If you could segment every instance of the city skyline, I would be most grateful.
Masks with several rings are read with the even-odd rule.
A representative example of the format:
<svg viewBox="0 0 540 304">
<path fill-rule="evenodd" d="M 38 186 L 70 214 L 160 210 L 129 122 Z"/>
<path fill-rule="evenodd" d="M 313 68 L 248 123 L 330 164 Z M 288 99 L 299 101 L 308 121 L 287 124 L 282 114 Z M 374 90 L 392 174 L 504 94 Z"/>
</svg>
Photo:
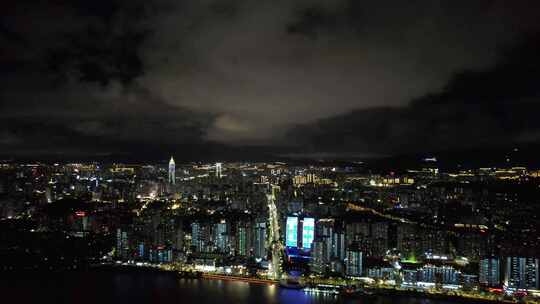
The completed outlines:
<svg viewBox="0 0 540 304">
<path fill-rule="evenodd" d="M 3 256 L 0 273 L 12 274 L 48 271 L 68 274 L 80 272 L 91 274 L 104 268 L 119 274 L 136 269 L 176 274 L 182 278 L 247 282 L 298 290 L 302 293 L 329 294 L 339 297 L 386 297 L 387 293 L 397 292 L 404 297 L 413 295 L 430 298 L 495 301 L 528 299 L 534 303 L 540 294 L 540 275 L 537 201 L 540 170 L 501 162 L 499 166 L 452 170 L 440 168 L 436 157 L 424 158 L 420 164 L 403 171 L 374 171 L 363 164 L 289 164 L 282 162 L 258 162 L 178 163 L 170 156 L 169 162 L 136 164 L 74 163 L 36 163 L 0 161 L 0 235 L 5 241 L 0 248 Z"/>
</svg>

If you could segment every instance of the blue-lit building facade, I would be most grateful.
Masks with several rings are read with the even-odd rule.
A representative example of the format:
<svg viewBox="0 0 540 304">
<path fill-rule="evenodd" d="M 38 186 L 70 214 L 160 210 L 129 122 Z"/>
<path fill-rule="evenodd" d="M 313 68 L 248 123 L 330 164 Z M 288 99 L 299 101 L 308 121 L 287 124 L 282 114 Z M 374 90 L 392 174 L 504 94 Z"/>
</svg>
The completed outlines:
<svg viewBox="0 0 540 304">
<path fill-rule="evenodd" d="M 496 287 L 500 287 L 501 283 L 500 276 L 501 269 L 500 264 L 500 259 L 496 257 L 487 257 L 479 260 L 479 283 L 483 286 L 492 288 Z"/>
<path fill-rule="evenodd" d="M 298 270 L 302 269 L 307 270 L 314 256 L 314 251 L 320 250 L 317 243 L 315 241 L 315 228 L 316 224 L 314 218 L 305 216 L 290 215 L 286 217 L 285 238 L 285 253 L 289 263 L 290 268 Z"/>
<path fill-rule="evenodd" d="M 529 290 L 539 290 L 539 259 L 532 257 L 507 257 L 504 275 L 504 287 L 510 291 Z"/>
</svg>

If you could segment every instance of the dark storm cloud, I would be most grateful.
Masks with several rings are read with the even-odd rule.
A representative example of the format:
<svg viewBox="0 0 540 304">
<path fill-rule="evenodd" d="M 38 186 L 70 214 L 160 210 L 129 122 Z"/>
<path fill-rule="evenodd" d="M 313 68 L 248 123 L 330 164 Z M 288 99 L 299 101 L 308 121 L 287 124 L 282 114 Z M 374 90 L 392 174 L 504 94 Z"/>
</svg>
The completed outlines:
<svg viewBox="0 0 540 304">
<path fill-rule="evenodd" d="M 384 105 L 393 106 L 404 105 L 411 99 L 442 87 L 454 71 L 466 68 L 481 68 L 494 62 L 497 45 L 513 40 L 514 32 L 511 20 L 491 2 L 476 2 L 456 7 L 454 3 L 437 1 L 308 1 L 297 0 L 293 1 L 235 1 L 228 9 L 214 10 L 216 2 L 226 6 L 229 1 L 214 1 L 188 2 L 163 14 L 155 26 L 160 29 L 141 52 L 149 70 L 140 80 L 141 84 L 158 92 L 171 104 L 218 113 L 218 118 L 208 131 L 207 138 L 222 142 L 244 144 L 280 142 L 281 136 L 292 125 L 343 113 L 354 109 Z"/>
<path fill-rule="evenodd" d="M 4 88 L 0 93 L 0 142 L 2 152 L 29 155 L 41 155 L 53 153 L 88 155 L 99 153 L 138 153 L 145 150 L 157 150 L 160 146 L 178 150 L 185 145 L 199 144 L 213 118 L 211 114 L 193 111 L 180 106 L 172 106 L 164 102 L 159 96 L 137 84 L 134 80 L 143 74 L 142 63 L 138 52 L 150 28 L 146 23 L 146 14 L 153 7 L 137 1 L 49 2 L 18 2 L 8 6 L 7 17 L 2 24 L 0 38 L 5 46 L 2 65 L 8 68 L 1 71 L 0 75 Z"/>
<path fill-rule="evenodd" d="M 195 144 L 200 142 L 208 125 L 213 120 L 210 115 L 168 105 L 164 103 L 144 89 L 133 86 L 126 87 L 119 84 L 109 85 L 106 89 L 89 84 L 71 85 L 71 90 L 65 88 L 61 92 L 29 92 L 28 95 L 20 94 L 25 100 L 24 108 L 13 104 L 5 105 L 6 112 L 0 115 L 0 125 L 4 131 L 4 143 L 6 147 L 15 146 L 18 151 L 30 149 L 27 153 L 37 150 L 42 153 L 49 151 L 53 152 L 74 151 L 91 153 L 100 152 L 135 152 L 142 147 L 150 145 L 157 147 L 161 145 L 177 149 L 185 144 Z"/>
<path fill-rule="evenodd" d="M 454 76 L 440 93 L 428 94 L 413 101 L 406 107 L 378 107 L 352 111 L 348 113 L 297 127 L 288 135 L 297 140 L 301 140 L 307 151 L 327 151 L 354 154 L 355 151 L 369 152 L 375 154 L 394 154 L 416 152 L 431 152 L 452 149 L 506 146 L 540 142 L 540 121 L 537 114 L 540 109 L 540 82 L 537 76 L 540 72 L 540 60 L 537 55 L 540 50 L 540 36 L 526 37 L 525 42 L 507 51 L 498 64 L 491 68 L 462 72 Z"/>
<path fill-rule="evenodd" d="M 354 150 L 358 152 L 394 153 L 394 147 L 405 147 L 394 142 L 393 136 L 409 135 L 431 125 L 418 122 L 419 105 L 408 103 L 430 92 L 442 91 L 455 73 L 465 69 L 486 70 L 496 62 L 499 45 L 513 44 L 521 32 L 538 30 L 535 1 L 465 1 L 399 1 L 297 0 L 257 1 L 192 0 L 180 1 L 101 0 L 97 1 L 12 1 L 2 9 L 5 16 L 0 24 L 1 64 L 0 78 L 3 88 L 0 92 L 0 145 L 3 151 L 27 151 L 33 149 L 56 151 L 133 151 L 145 145 L 148 149 L 198 150 L 223 148 L 222 144 L 236 147 L 257 145 L 277 147 L 299 143 L 290 134 L 304 135 L 315 152 Z M 360 134 L 348 130 L 353 125 L 373 128 L 384 116 L 393 117 L 397 124 L 381 126 L 388 135 L 381 137 L 368 131 Z M 530 140 L 538 136 L 536 130 L 524 130 L 511 132 L 512 137 Z M 448 111 L 469 111 L 468 105 L 461 105 L 456 97 L 447 102 Z M 453 123 L 438 126 L 449 134 L 460 134 Z M 486 129 L 476 127 L 477 136 L 495 140 Z M 446 146 L 460 144 L 456 139 L 444 142 Z M 478 119 L 490 120 L 499 118 L 489 115 Z M 484 109 L 485 105 L 476 105 L 475 112 Z M 413 143 L 405 148 L 414 150 Z"/>
</svg>

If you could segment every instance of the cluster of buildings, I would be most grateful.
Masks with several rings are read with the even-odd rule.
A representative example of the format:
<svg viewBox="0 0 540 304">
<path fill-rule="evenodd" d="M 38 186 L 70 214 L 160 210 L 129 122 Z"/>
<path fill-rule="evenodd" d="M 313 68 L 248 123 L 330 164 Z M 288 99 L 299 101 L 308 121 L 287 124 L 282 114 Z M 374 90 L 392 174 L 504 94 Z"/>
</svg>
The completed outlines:
<svg viewBox="0 0 540 304">
<path fill-rule="evenodd" d="M 481 289 L 495 291 L 535 293 L 539 289 L 540 209 L 538 172 L 521 167 L 507 168 L 484 168 L 442 172 L 431 159 L 423 167 L 403 171 L 374 173 L 361 164 L 308 166 L 279 163 L 254 163 L 176 164 L 172 156 L 168 163 L 136 165 L 116 164 L 19 164 L 7 162 L 0 163 L 0 222 L 30 221 L 32 233 L 60 232 L 75 238 L 101 237 L 110 242 L 92 261 L 122 261 L 184 264 L 206 269 L 236 268 L 253 275 L 263 275 L 277 267 L 272 257 L 279 254 L 284 274 L 294 271 L 322 278 L 339 277 L 353 279 L 367 279 L 410 288 Z M 269 192 L 274 190 L 275 210 L 269 207 Z"/>
</svg>

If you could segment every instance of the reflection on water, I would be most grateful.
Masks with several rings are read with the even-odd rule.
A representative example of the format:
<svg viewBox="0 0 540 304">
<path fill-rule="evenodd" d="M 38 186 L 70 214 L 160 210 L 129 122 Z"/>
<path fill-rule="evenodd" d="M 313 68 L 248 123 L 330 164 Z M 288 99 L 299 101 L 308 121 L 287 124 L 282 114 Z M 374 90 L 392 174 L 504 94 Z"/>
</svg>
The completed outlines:
<svg viewBox="0 0 540 304">
<path fill-rule="evenodd" d="M 1 280 L 7 284 L 0 284 L 0 290 L 3 299 L 9 299 L 17 303 L 89 303 L 93 304 L 110 303 L 128 303 L 132 304 L 153 303 L 211 304 L 218 303 L 230 304 L 247 303 L 285 303 L 304 304 L 345 303 L 388 304 L 392 303 L 403 304 L 441 304 L 449 302 L 412 298 L 403 298 L 381 297 L 366 299 L 345 299 L 334 295 L 322 294 L 309 294 L 299 290 L 284 289 L 274 285 L 254 284 L 243 282 L 237 282 L 213 280 L 179 279 L 166 274 L 154 273 L 123 273 L 89 272 L 87 273 L 68 273 L 60 275 L 43 274 L 39 275 L 26 275 L 21 279 Z"/>
</svg>

